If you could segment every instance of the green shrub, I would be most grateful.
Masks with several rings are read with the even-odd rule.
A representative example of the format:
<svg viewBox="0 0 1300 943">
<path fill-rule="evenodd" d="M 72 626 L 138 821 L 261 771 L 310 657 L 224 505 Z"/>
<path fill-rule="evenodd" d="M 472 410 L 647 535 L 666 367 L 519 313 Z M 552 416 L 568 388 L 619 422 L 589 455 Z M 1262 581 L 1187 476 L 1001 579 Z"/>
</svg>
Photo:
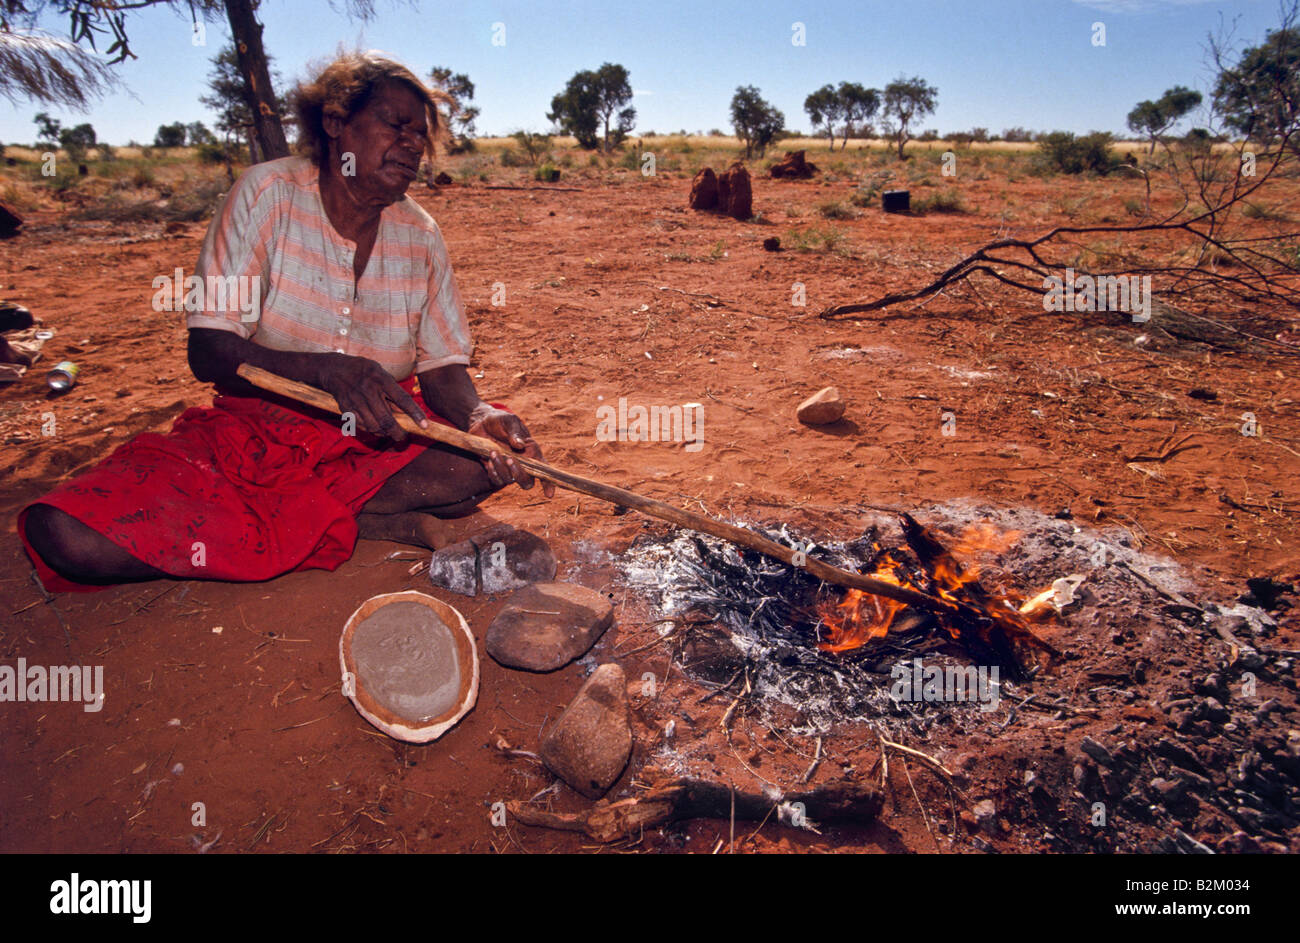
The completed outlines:
<svg viewBox="0 0 1300 943">
<path fill-rule="evenodd" d="M 818 205 L 818 212 L 823 218 L 837 220 L 844 220 L 857 218 L 862 214 L 856 209 L 843 201 L 829 201 Z"/>
<path fill-rule="evenodd" d="M 933 213 L 941 213 L 956 214 L 970 212 L 960 192 L 954 189 L 937 191 L 929 196 L 920 198 L 912 204 L 913 211 L 920 214 Z"/>
<path fill-rule="evenodd" d="M 206 142 L 199 145 L 197 155 L 200 163 L 209 164 L 220 164 L 225 162 L 227 158 L 227 152 L 225 147 L 221 143 L 213 142 Z"/>
<path fill-rule="evenodd" d="M 534 175 L 535 179 L 542 182 L 551 183 L 557 181 L 560 176 L 560 170 L 554 166 L 551 162 L 547 161 L 534 171 Z"/>
<path fill-rule="evenodd" d="M 1055 171 L 1068 174 L 1081 174 L 1086 172 L 1104 174 L 1114 169 L 1120 162 L 1112 151 L 1113 136 L 1106 132 L 1095 132 L 1079 137 L 1069 132 L 1058 131 L 1040 136 L 1038 143 L 1041 155 L 1048 168 Z"/>
<path fill-rule="evenodd" d="M 1245 218 L 1281 222 L 1291 222 L 1291 217 L 1282 210 L 1276 207 L 1269 207 L 1254 203 L 1243 201 L 1242 206 L 1242 214 Z"/>
<path fill-rule="evenodd" d="M 538 166 L 544 157 L 548 157 L 551 146 L 551 137 L 547 135 L 520 130 L 511 135 L 530 166 Z"/>
<path fill-rule="evenodd" d="M 833 251 L 840 243 L 843 237 L 842 233 L 832 227 L 822 228 L 813 226 L 802 230 L 790 229 L 782 238 L 782 245 L 794 251 L 810 252 L 817 251 Z"/>
</svg>

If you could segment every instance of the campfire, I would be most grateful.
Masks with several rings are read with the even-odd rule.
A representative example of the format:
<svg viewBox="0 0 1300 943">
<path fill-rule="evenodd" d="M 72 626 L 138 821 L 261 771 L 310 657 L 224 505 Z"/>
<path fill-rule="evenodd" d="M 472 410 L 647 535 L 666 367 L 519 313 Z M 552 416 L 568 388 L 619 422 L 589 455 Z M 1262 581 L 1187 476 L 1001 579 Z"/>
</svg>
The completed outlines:
<svg viewBox="0 0 1300 943">
<path fill-rule="evenodd" d="M 927 706 L 890 700 L 890 666 L 920 654 L 937 663 L 997 666 L 1008 681 L 1026 681 L 1051 662 L 1056 650 L 1039 635 L 1057 611 L 1051 585 L 1058 572 L 1044 578 L 1042 564 L 1012 572 L 994 562 L 1017 546 L 1023 531 L 985 521 L 963 523 L 952 536 L 943 536 L 904 512 L 872 522 L 861 536 L 848 542 L 818 544 L 810 553 L 828 563 L 952 603 L 951 611 L 935 612 L 863 591 L 829 586 L 800 569 L 705 536 L 683 534 L 667 542 L 649 540 L 633 548 L 628 583 L 655 596 L 670 632 L 684 619 L 694 626 L 717 626 L 690 644 L 684 663 L 705 684 L 741 686 L 746 680 L 758 701 L 795 707 L 807 731 L 825 730 L 841 720 L 913 721 Z M 790 545 L 806 545 L 807 538 L 783 526 L 763 531 L 768 538 Z"/>
<path fill-rule="evenodd" d="M 969 628 L 979 635 L 979 643 L 992 649 L 1003 666 L 1019 676 L 1025 674 L 1014 650 L 1017 644 L 1050 655 L 1054 650 L 1032 633 L 1029 618 L 1043 619 L 1052 611 L 1049 605 L 1031 604 L 1032 600 L 1045 599 L 1043 593 L 1027 599 L 1011 588 L 990 593 L 982 584 L 979 556 L 1007 551 L 1021 535 L 1018 531 L 1002 532 L 986 522 L 968 526 L 950 551 L 931 531 L 918 523 L 909 514 L 899 514 L 906 546 L 883 547 L 877 538 L 872 540 L 872 553 L 863 571 L 891 584 L 907 587 L 959 604 L 966 603 L 980 615 Z M 910 610 L 905 603 L 850 588 L 841 602 L 818 604 L 817 614 L 824 633 L 817 646 L 824 651 L 838 653 L 855 650 L 875 639 L 886 637 L 898 616 Z M 955 642 L 964 643 L 963 626 L 956 618 L 941 619 L 941 626 Z M 968 561 L 963 566 L 957 555 Z"/>
</svg>

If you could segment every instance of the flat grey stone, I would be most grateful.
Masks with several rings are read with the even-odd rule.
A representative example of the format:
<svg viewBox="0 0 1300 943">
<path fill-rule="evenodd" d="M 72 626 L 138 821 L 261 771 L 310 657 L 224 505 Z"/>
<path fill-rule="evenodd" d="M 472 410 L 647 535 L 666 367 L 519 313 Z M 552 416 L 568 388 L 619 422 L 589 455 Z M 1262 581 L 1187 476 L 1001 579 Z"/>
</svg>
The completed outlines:
<svg viewBox="0 0 1300 943">
<path fill-rule="evenodd" d="M 430 560 L 429 577 L 432 584 L 462 595 L 473 596 L 477 594 L 477 547 L 469 540 L 464 540 L 435 551 Z"/>
<path fill-rule="evenodd" d="M 553 580 L 556 570 L 556 561 L 547 543 L 536 535 L 505 524 L 498 524 L 467 539 L 435 551 L 430 558 L 429 578 L 434 585 L 462 595 L 497 594 L 512 591 L 532 583 Z"/>
<path fill-rule="evenodd" d="M 499 525 L 470 538 L 478 550 L 479 593 L 498 594 L 515 590 L 531 584 L 553 580 L 556 573 L 556 561 L 547 543 L 537 535 L 506 525 Z"/>
</svg>

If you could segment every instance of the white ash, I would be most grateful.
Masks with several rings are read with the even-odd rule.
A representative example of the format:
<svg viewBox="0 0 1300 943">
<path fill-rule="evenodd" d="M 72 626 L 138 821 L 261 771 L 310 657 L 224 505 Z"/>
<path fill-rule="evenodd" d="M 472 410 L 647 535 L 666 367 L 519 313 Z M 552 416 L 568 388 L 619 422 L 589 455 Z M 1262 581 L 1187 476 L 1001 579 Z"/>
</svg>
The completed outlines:
<svg viewBox="0 0 1300 943">
<path fill-rule="evenodd" d="M 1256 632 L 1265 632 L 1273 622 L 1264 611 L 1245 606 L 1198 601 L 1197 583 L 1175 560 L 1135 550 L 1131 534 L 1122 528 L 1092 529 L 1024 507 L 1005 508 L 958 501 L 929 507 L 917 519 L 948 544 L 970 525 L 992 525 L 997 531 L 1018 531 L 1021 535 L 1007 551 L 979 558 L 982 584 L 994 592 L 1014 591 L 1026 597 L 1073 573 L 1085 578 L 1079 591 L 1083 606 L 1064 620 L 1081 632 L 1107 634 L 1130 626 L 1135 612 L 1185 632 L 1168 597 L 1180 597 L 1203 609 L 1201 630 L 1210 620 L 1237 615 Z M 1008 694 L 994 711 L 981 711 L 978 703 L 898 703 L 890 698 L 892 664 L 923 652 L 927 665 L 962 665 L 962 660 L 923 648 L 906 649 L 892 636 L 874 642 L 848 657 L 817 651 L 814 639 L 773 638 L 719 612 L 717 622 L 746 661 L 755 701 L 769 721 L 778 705 L 794 710 L 794 722 L 782 711 L 783 725 L 797 733 L 821 734 L 843 721 L 869 720 L 893 729 L 903 725 L 920 734 L 936 720 L 966 727 L 1002 723 L 1013 699 Z M 750 554 L 743 560 L 733 546 L 713 538 L 678 531 L 671 537 L 638 541 L 620 560 L 623 581 L 632 594 L 641 596 L 651 609 L 648 618 L 680 616 L 692 609 L 700 611 L 704 588 L 691 564 L 697 560 L 696 539 L 730 563 L 774 575 L 790 569 L 782 563 Z M 853 570 L 860 561 L 848 551 L 853 541 L 822 539 L 816 544 L 827 561 Z M 903 543 L 893 516 L 867 511 L 861 519 L 879 527 L 882 544 Z M 789 546 L 810 539 L 783 526 L 770 535 Z M 1163 595 L 1136 574 L 1141 572 Z M 752 522 L 732 521 L 753 528 Z"/>
</svg>

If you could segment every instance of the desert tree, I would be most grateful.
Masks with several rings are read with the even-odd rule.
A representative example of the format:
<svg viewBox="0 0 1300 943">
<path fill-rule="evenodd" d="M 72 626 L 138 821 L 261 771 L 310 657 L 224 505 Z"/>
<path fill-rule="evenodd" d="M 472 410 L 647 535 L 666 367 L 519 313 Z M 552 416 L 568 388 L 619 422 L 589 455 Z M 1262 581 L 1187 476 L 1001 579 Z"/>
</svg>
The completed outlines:
<svg viewBox="0 0 1300 943">
<path fill-rule="evenodd" d="M 186 125 L 178 121 L 170 124 L 160 125 L 156 131 L 153 146 L 159 148 L 176 148 L 185 146 L 187 132 Z"/>
<path fill-rule="evenodd" d="M 33 121 L 37 127 L 37 137 L 36 142 L 38 146 L 43 145 L 52 148 L 58 147 L 62 130 L 62 125 L 60 121 L 54 118 L 46 112 L 39 112 L 34 116 Z"/>
<path fill-rule="evenodd" d="M 736 134 L 744 143 L 746 158 L 752 157 L 755 150 L 761 155 L 785 128 L 784 114 L 762 98 L 759 89 L 753 86 L 742 86 L 737 88 L 730 104 L 731 121 Z"/>
<path fill-rule="evenodd" d="M 448 68 L 436 65 L 429 74 L 433 86 L 447 94 L 451 101 L 451 105 L 447 119 L 452 138 L 451 148 L 452 152 L 464 152 L 472 147 L 472 136 L 475 131 L 475 122 L 480 113 L 480 109 L 469 104 L 475 97 L 475 86 L 465 73 L 454 73 Z"/>
<path fill-rule="evenodd" d="M 83 123 L 73 127 L 61 129 L 59 136 L 59 143 L 72 162 L 78 164 L 84 161 L 90 149 L 98 146 L 97 135 L 92 125 L 88 123 Z"/>
<path fill-rule="evenodd" d="M 821 127 L 829 138 L 831 149 L 835 146 L 836 125 L 844 118 L 844 105 L 834 86 L 829 83 L 809 94 L 805 99 L 804 108 L 809 117 L 815 132 Z"/>
<path fill-rule="evenodd" d="M 905 146 L 911 136 L 910 130 L 913 122 L 919 118 L 933 113 L 937 105 L 938 89 L 918 77 L 906 78 L 900 77 L 886 86 L 883 95 L 883 113 L 886 131 L 897 143 L 899 161 L 905 159 Z"/>
<path fill-rule="evenodd" d="M 256 15 L 262 0 L 0 0 L 0 94 L 15 100 L 15 96 L 84 107 L 88 99 L 103 93 L 116 79 L 110 67 L 136 57 L 130 45 L 127 15 L 145 7 L 168 6 L 199 21 L 225 17 L 232 32 L 238 67 L 245 80 L 243 92 L 262 160 L 287 156 L 289 151 L 270 73 L 269 60 L 262 42 L 263 27 Z M 67 40 L 34 30 L 35 23 L 46 11 L 68 17 L 69 35 Z M 340 0 L 349 17 L 365 22 L 374 16 L 374 0 Z M 97 52 L 103 44 L 103 59 L 87 53 L 82 44 Z"/>
<path fill-rule="evenodd" d="M 837 125 L 842 128 L 843 140 L 841 149 L 846 148 L 849 136 L 870 129 L 869 123 L 880 108 L 880 92 L 857 83 L 841 82 L 837 88 L 828 83 L 806 97 L 804 107 L 815 129 L 821 127 L 828 136 L 832 150 L 834 149 Z"/>
<path fill-rule="evenodd" d="M 1150 142 L 1149 154 L 1154 154 L 1158 139 L 1167 132 L 1179 121 L 1202 103 L 1202 94 L 1181 85 L 1169 89 L 1158 99 L 1140 101 L 1127 116 L 1127 126 L 1133 132 L 1147 137 Z"/>
<path fill-rule="evenodd" d="M 1283 10 L 1279 27 L 1268 32 L 1263 44 L 1245 49 L 1233 63 L 1230 36 L 1211 37 L 1210 52 L 1218 73 L 1213 92 L 1214 105 L 1227 127 L 1251 140 L 1267 145 L 1286 138 L 1294 149 L 1300 144 L 1295 133 L 1300 126 L 1300 4 L 1293 0 Z"/>
<path fill-rule="evenodd" d="M 216 114 L 215 130 L 222 135 L 228 153 L 232 136 L 242 138 L 248 146 L 250 162 L 255 163 L 268 158 L 261 150 L 246 88 L 246 79 L 239 66 L 238 53 L 233 43 L 223 46 L 211 60 L 212 66 L 207 79 L 208 94 L 199 96 L 199 102 Z M 278 120 L 283 120 L 288 110 L 287 103 L 277 94 L 272 101 Z M 273 58 L 268 56 L 268 68 L 272 77 L 279 77 L 270 66 Z"/>
<path fill-rule="evenodd" d="M 880 92 L 876 89 L 865 87 L 859 83 L 841 82 L 837 92 L 843 108 L 844 130 L 842 150 L 846 148 L 850 134 L 862 135 L 870 132 L 870 123 L 880 108 L 881 102 Z"/>
<path fill-rule="evenodd" d="M 207 145 L 214 145 L 218 143 L 217 139 L 211 130 L 201 121 L 196 121 L 185 124 L 186 142 L 190 147 L 197 147 Z"/>
<path fill-rule="evenodd" d="M 635 125 L 636 111 L 628 104 L 633 97 L 628 71 L 621 65 L 605 63 L 599 69 L 579 71 L 569 80 L 564 90 L 553 97 L 547 117 L 565 133 L 573 135 L 581 147 L 588 149 L 602 148 L 606 153 L 622 142 Z"/>
</svg>

